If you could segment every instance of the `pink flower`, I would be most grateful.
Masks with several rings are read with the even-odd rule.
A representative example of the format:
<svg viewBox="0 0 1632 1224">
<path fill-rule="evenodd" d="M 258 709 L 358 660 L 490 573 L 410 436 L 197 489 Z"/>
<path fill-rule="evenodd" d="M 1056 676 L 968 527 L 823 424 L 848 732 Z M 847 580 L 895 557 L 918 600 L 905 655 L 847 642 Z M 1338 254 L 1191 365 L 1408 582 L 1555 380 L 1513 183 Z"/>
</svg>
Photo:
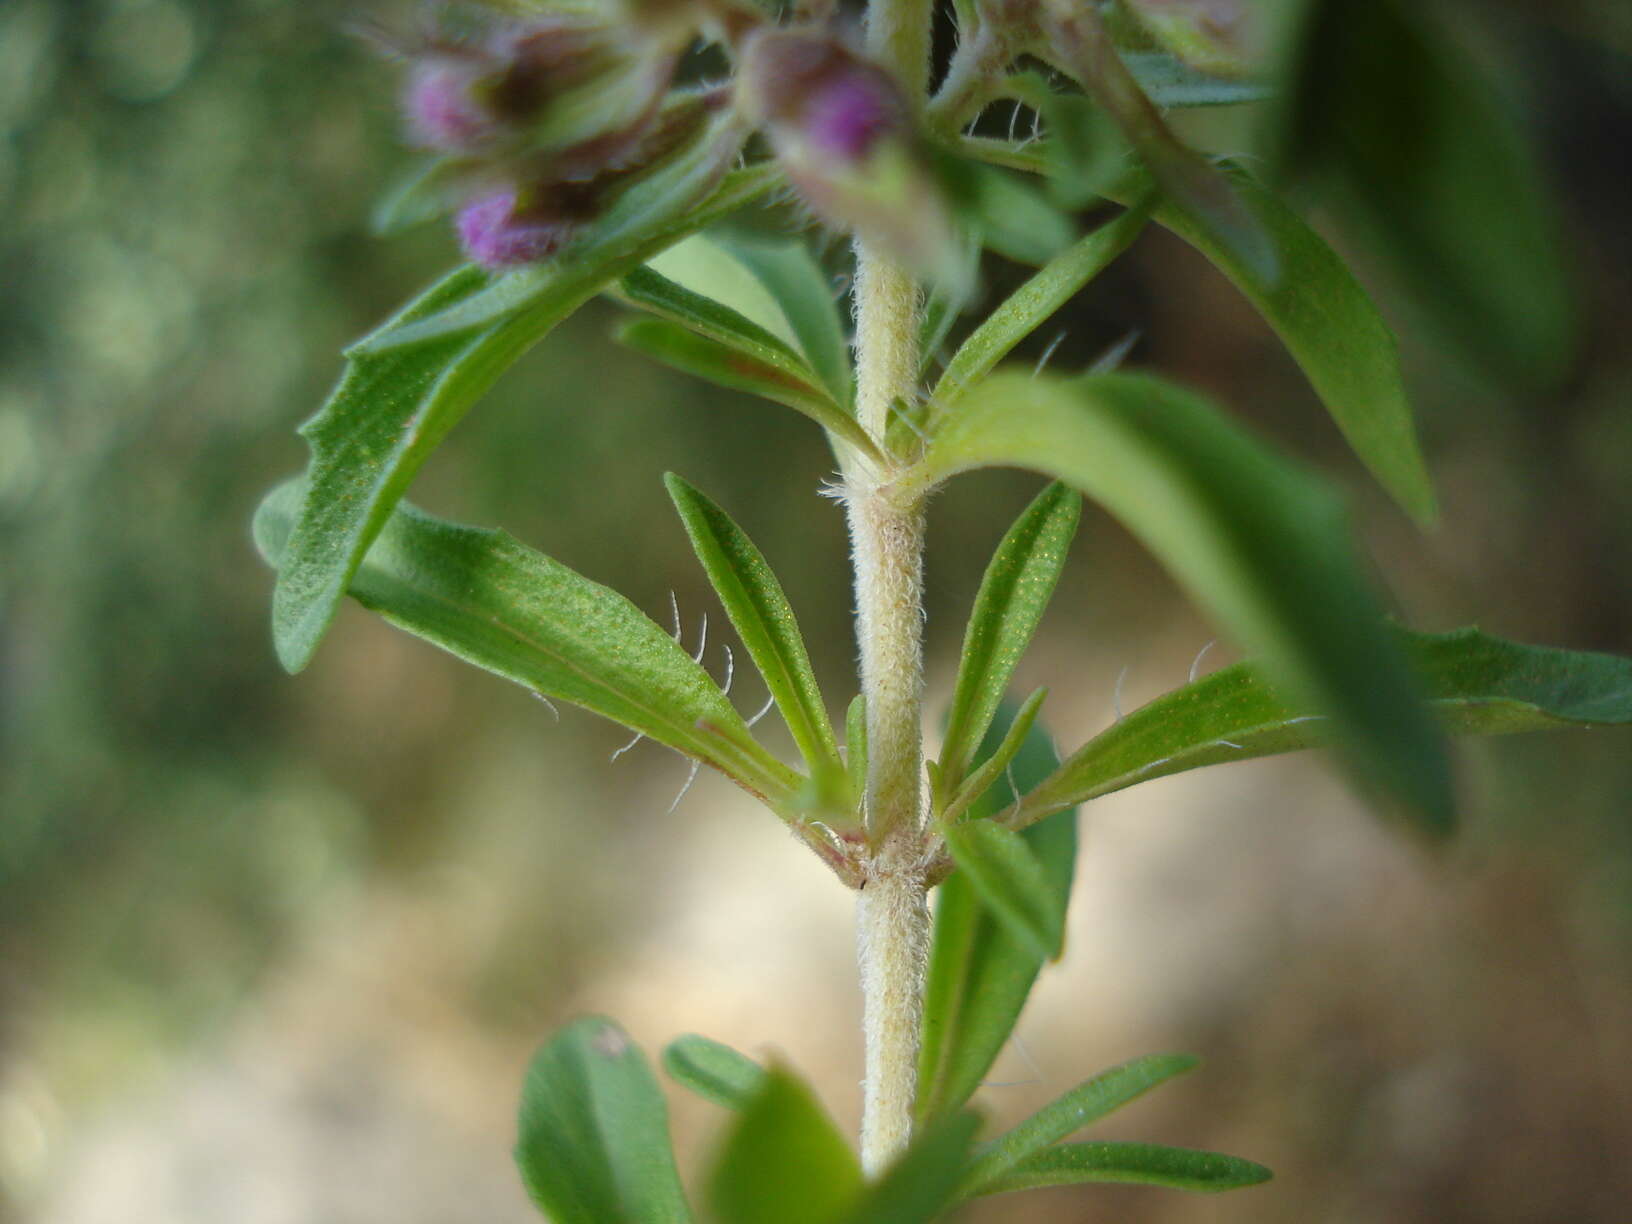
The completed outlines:
<svg viewBox="0 0 1632 1224">
<path fill-rule="evenodd" d="M 492 270 L 499 271 L 540 261 L 556 253 L 571 236 L 573 228 L 571 221 L 544 212 L 517 208 L 521 198 L 516 190 L 508 189 L 473 200 L 459 212 L 456 224 L 462 248 L 472 261 Z"/>
</svg>

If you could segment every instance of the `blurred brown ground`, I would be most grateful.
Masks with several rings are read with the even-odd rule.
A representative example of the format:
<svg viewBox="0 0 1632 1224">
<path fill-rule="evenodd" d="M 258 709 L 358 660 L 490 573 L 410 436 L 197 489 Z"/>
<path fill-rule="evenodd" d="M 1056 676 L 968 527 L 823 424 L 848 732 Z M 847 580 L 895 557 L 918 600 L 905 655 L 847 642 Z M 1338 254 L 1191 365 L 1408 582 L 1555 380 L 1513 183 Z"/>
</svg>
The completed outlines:
<svg viewBox="0 0 1632 1224">
<path fill-rule="evenodd" d="M 9 0 L 0 7 L 0 1069 L 0 1219 L 47 1224 L 432 1224 L 533 1219 L 507 1161 L 514 1099 L 525 1058 L 550 1027 L 585 1010 L 617 1015 L 650 1050 L 685 1030 L 789 1056 L 853 1124 L 859 1071 L 847 895 L 729 786 L 706 777 L 666 816 L 685 767 L 649 744 L 609 766 L 617 730 L 538 703 L 348 608 L 312 669 L 293 681 L 276 671 L 265 631 L 269 578 L 248 547 L 247 520 L 263 489 L 304 462 L 291 428 L 317 405 L 338 369 L 337 350 L 452 259 L 441 232 L 381 243 L 364 232 L 369 200 L 403 156 L 392 140 L 391 76 L 338 31 L 340 10 L 251 0 Z M 981 1099 L 995 1118 L 1016 1117 L 1108 1063 L 1162 1048 L 1198 1052 L 1206 1066 L 1095 1133 L 1223 1148 L 1275 1167 L 1269 1186 L 1214 1199 L 1114 1187 L 990 1201 L 971 1221 L 1609 1223 L 1627 1220 L 1632 1184 L 1632 739 L 1603 731 L 1463 745 L 1459 752 L 1466 830 L 1437 861 L 1396 840 L 1311 757 L 1248 764 L 1152 783 L 1089 810 L 1070 940 Z M 1593 46 L 1591 6 L 1574 5 L 1574 27 L 1491 19 L 1556 180 L 1586 322 L 1577 373 L 1555 396 L 1517 398 L 1453 366 L 1398 315 L 1445 511 L 1439 532 L 1422 538 L 1366 484 L 1286 356 L 1226 285 L 1176 242 L 1151 234 L 1072 311 L 1056 362 L 1082 364 L 1131 326 L 1144 333 L 1133 362 L 1193 382 L 1352 489 L 1367 542 L 1411 623 L 1632 654 L 1632 238 L 1632 79 L 1624 53 Z M 671 377 L 613 348 L 598 305 L 548 339 L 460 428 L 417 483 L 415 500 L 451 517 L 499 524 L 663 616 L 671 587 L 691 621 L 712 604 L 659 483 L 678 469 L 736 513 L 781 571 L 835 701 L 852 666 L 841 522 L 817 490 L 829 460 L 802 421 Z M 1091 511 L 1039 646 L 1018 680 L 1051 685 L 1049 723 L 1066 746 L 1104 726 L 1122 669 L 1126 709 L 1178 683 L 1211 633 L 1118 527 Z M 1036 482 L 998 473 L 962 481 L 935 504 L 930 565 L 932 691 L 945 698 L 965 611 L 987 552 Z M 718 1134 L 719 1112 L 676 1095 L 675 1130 L 688 1173 Z"/>
</svg>

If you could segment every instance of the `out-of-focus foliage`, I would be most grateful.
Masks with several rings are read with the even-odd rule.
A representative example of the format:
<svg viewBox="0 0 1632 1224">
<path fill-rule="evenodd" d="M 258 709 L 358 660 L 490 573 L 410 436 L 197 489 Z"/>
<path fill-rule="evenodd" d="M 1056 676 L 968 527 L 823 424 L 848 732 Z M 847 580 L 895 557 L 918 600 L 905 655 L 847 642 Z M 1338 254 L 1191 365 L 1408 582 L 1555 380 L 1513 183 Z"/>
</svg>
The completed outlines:
<svg viewBox="0 0 1632 1224">
<path fill-rule="evenodd" d="M 585 983 L 606 983 L 675 878 L 658 834 L 702 833 L 707 802 L 661 817 L 684 772 L 649 748 L 653 777 L 602 764 L 619 737 L 474 673 L 350 611 L 337 642 L 299 685 L 276 669 L 265 624 L 268 579 L 246 530 L 259 493 L 305 459 L 290 427 L 313 411 L 340 371 L 335 353 L 448 266 L 453 250 L 435 229 L 383 242 L 366 234 L 374 196 L 403 165 L 390 108 L 394 75 L 337 26 L 343 7 L 256 0 L 5 0 L 0 7 L 0 1216 L 74 1224 L 105 1218 L 64 1206 L 67 1162 L 105 1106 L 139 1088 L 181 1094 L 174 1059 L 202 1060 L 257 1015 L 303 947 L 398 947 L 407 934 L 360 944 L 358 913 L 381 881 L 472 916 L 434 1014 L 447 1031 L 492 1039 L 491 1113 L 510 1117 L 518 1050 L 554 1023 Z M 1324 877 L 1343 886 L 1268 911 L 1263 952 L 1190 1003 L 1165 1039 L 1213 1053 L 1216 1099 L 1187 1098 L 1164 1137 L 1261 1155 L 1283 1173 L 1270 1198 L 1201 1207 L 1210 1220 L 1617 1220 L 1624 1214 L 1632 1002 L 1632 762 L 1609 734 L 1478 747 L 1465 755 L 1470 832 L 1440 902 L 1424 902 L 1394 870 L 1356 881 L 1352 859 Z M 1404 335 L 1445 523 L 1426 548 L 1357 477 L 1363 509 L 1418 621 L 1625 654 L 1632 648 L 1632 273 L 1629 73 L 1599 38 L 1628 45 L 1620 5 L 1514 3 L 1498 19 L 1467 9 L 1534 123 L 1565 219 L 1587 333 L 1576 373 L 1546 399 L 1469 388 L 1432 347 Z M 730 505 L 781 576 L 825 681 L 851 669 L 840 522 L 814 492 L 832 461 L 805 423 L 679 379 L 616 349 L 593 308 L 553 337 L 440 452 L 415 491 L 437 513 L 507 529 L 661 616 L 675 587 L 691 630 L 708 597 L 658 477 L 673 467 Z M 1272 336 L 1195 257 L 1153 237 L 1021 357 L 1067 327 L 1055 366 L 1081 365 L 1135 326 L 1146 336 L 1132 360 L 1176 371 L 1339 473 L 1351 462 Z M 1091 515 L 1024 686 L 1067 666 L 1085 697 L 1059 706 L 1061 736 L 1098 729 L 1122 665 L 1169 680 L 1178 679 L 1204 635 L 1124 535 Z M 418 1223 L 505 1198 L 462 1170 L 443 1200 L 430 1191 L 446 1115 L 338 1057 L 302 1063 L 327 1093 L 308 1113 L 341 1134 L 386 1133 L 407 1202 L 364 1177 L 380 1218 Z M 932 682 L 949 692 L 957 630 L 997 531 L 1036 484 L 1007 474 L 978 478 L 936 504 L 931 559 Z M 1253 841 L 1250 794 L 1213 781 L 1156 793 L 1223 827 L 1217 872 L 1254 896 L 1310 867 Z M 195 1219 L 251 1218 L 251 1205 L 275 1201 L 247 1151 L 212 1157 L 213 1199 L 196 1185 Z M 1030 1206 L 993 1199 L 973 1219 L 1080 1218 L 1069 1191 Z M 1194 1205 L 1126 1194 L 1115 1214 L 1130 1221 L 1196 1220 Z M 340 1218 L 315 1178 L 287 1219 Z M 317 1046 L 347 1025 L 333 999 L 318 1033 L 289 1031 L 284 1044 Z M 1061 1038 L 1046 1069 L 1059 1078 L 1097 1062 Z M 1068 1010 L 1139 1020 L 1137 1006 L 1103 993 Z M 1183 877 L 1157 877 L 1169 908 L 1199 924 Z M 124 1218 L 184 1219 L 168 1199 L 124 1204 Z M 1367 1178 L 1367 1157 L 1408 1145 L 1388 1182 Z M 189 1142 L 159 1114 L 147 1128 L 166 1155 Z M 991 301 L 1022 274 L 990 266 Z M 508 1188 L 501 1141 L 490 1177 Z M 459 1037 L 465 1075 L 483 1063 Z M 1090 1038 L 1121 1040 L 1110 1018 Z"/>
</svg>

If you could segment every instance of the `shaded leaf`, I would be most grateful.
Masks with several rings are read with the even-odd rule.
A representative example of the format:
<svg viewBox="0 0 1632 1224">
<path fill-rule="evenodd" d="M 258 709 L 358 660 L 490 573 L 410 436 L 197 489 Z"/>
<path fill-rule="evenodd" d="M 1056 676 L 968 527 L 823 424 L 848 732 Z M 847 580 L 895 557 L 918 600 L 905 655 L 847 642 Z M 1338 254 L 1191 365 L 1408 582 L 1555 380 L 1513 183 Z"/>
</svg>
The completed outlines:
<svg viewBox="0 0 1632 1224">
<path fill-rule="evenodd" d="M 663 630 L 623 597 L 501 533 L 447 523 L 404 504 L 389 520 L 351 581 L 350 594 L 386 619 L 476 665 L 542 694 L 579 705 L 717 768 L 774 807 L 782 805 L 801 779 L 757 744 L 743 720 L 706 671 Z M 257 545 L 274 566 L 287 557 L 287 542 L 301 493 L 297 481 L 274 490 L 256 514 Z"/>
<path fill-rule="evenodd" d="M 794 740 L 813 771 L 843 771 L 831 723 L 797 621 L 778 580 L 758 548 L 718 505 L 672 473 L 665 475 L 665 485 L 683 521 L 693 547 L 740 638 L 772 693 Z"/>
<path fill-rule="evenodd" d="M 774 243 L 738 237 L 727 242 L 725 247 L 751 271 L 775 300 L 797 340 L 799 350 L 818 375 L 823 387 L 841 406 L 849 406 L 852 397 L 850 355 L 833 285 L 802 240 L 790 240 Z"/>
<path fill-rule="evenodd" d="M 952 795 L 938 819 L 949 824 L 959 821 L 966 810 L 991 789 L 999 777 L 1005 774 L 1031 734 L 1048 690 L 1039 688 L 1021 705 L 997 749 L 985 762 L 971 772 L 954 790 L 952 780 L 945 777 L 937 765 L 935 773 L 935 789 Z"/>
<path fill-rule="evenodd" d="M 1241 1158 L 1213 1152 L 1141 1143 L 1097 1142 L 1050 1146 L 1026 1159 L 1001 1176 L 984 1183 L 978 1194 L 987 1195 L 1054 1186 L 1093 1183 L 1139 1184 L 1194 1191 L 1215 1192 L 1246 1187 L 1270 1180 L 1273 1173 L 1262 1165 Z"/>
<path fill-rule="evenodd" d="M 1136 1059 L 1103 1072 L 1066 1093 L 995 1140 L 980 1147 L 963 1183 L 962 1195 L 971 1196 L 987 1192 L 985 1188 L 1067 1136 L 1123 1106 L 1162 1083 L 1197 1066 L 1197 1059 L 1188 1055 L 1152 1055 Z"/>
<path fill-rule="evenodd" d="M 665 1071 L 678 1083 L 700 1096 L 726 1108 L 741 1109 L 762 1089 L 766 1072 L 757 1062 L 723 1044 L 695 1034 L 688 1034 L 674 1040 L 664 1049 L 662 1061 Z"/>
<path fill-rule="evenodd" d="M 861 1168 L 853 1152 L 803 1080 L 784 1068 L 775 1066 L 768 1070 L 758 1091 L 744 1104 L 709 1175 L 710 1199 L 718 1224 L 838 1224 L 856 1204 L 864 1187 Z"/>
<path fill-rule="evenodd" d="M 1443 745 L 1360 573 L 1341 504 L 1319 483 L 1265 449 L 1198 397 L 1151 377 L 1108 373 L 1076 379 L 996 375 L 968 395 L 942 427 L 920 466 L 897 485 L 903 492 L 931 486 L 959 471 L 995 464 L 1022 465 L 1069 482 L 1103 504 L 1164 561 L 1181 583 L 1269 666 L 1301 701 L 1334 717 L 1350 757 L 1429 830 L 1447 830 L 1452 809 Z"/>
<path fill-rule="evenodd" d="M 926 986 L 920 1064 L 919 1117 L 932 1118 L 955 1113 L 972 1095 L 1009 1038 L 1045 958 L 1019 942 L 983 903 L 968 878 L 956 873 L 939 885 Z M 1077 848 L 1075 811 L 1063 811 L 1030 826 L 1021 835 L 1047 873 L 1049 891 L 1063 910 L 1069 897 Z M 1034 726 L 1008 772 L 1022 791 L 1038 783 L 1059 762 L 1047 734 Z M 990 816 L 1008 806 L 1016 796 L 1002 775 L 968 813 L 970 820 Z M 989 757 L 1006 731 L 1007 718 L 1001 711 L 976 760 Z"/>
<path fill-rule="evenodd" d="M 1329 744 L 1334 736 L 1330 720 L 1289 703 L 1258 667 L 1242 662 L 1165 695 L 1131 713 L 1083 747 L 1023 800 L 1016 824 L 1152 778 L 1210 765 Z M 1632 660 L 1606 655 L 1527 646 L 1491 637 L 1471 628 L 1440 635 L 1401 633 L 1400 637 L 1431 709 L 1453 734 L 1494 734 L 1577 725 L 1632 722 Z"/>
<path fill-rule="evenodd" d="M 612 1020 L 588 1017 L 561 1030 L 532 1060 L 524 1084 L 515 1157 L 530 1195 L 555 1224 L 683 1224 L 691 1218 L 671 1154 L 665 1101 L 642 1053 Z"/>
<path fill-rule="evenodd" d="M 658 200 L 648 213 L 577 247 L 561 259 L 531 273 L 539 282 L 525 304 L 471 331 L 444 335 L 424 343 L 351 356 L 346 374 L 322 411 L 301 428 L 312 449 L 306 501 L 290 538 L 273 601 L 273 635 L 280 660 L 290 672 L 305 668 L 326 631 L 351 577 L 420 466 L 467 410 L 514 361 L 602 286 L 691 229 L 705 225 L 767 190 L 775 182 L 774 173 L 757 168 L 730 176 L 699 205 L 694 200 L 701 183 Z M 392 333 L 442 316 L 486 292 L 488 280 L 478 269 L 464 268 L 439 283 L 380 329 Z"/>
<path fill-rule="evenodd" d="M 1120 51 L 1121 58 L 1146 94 L 1156 106 L 1166 109 L 1225 106 L 1261 101 L 1272 96 L 1272 90 L 1263 83 L 1249 79 L 1216 76 L 1191 67 L 1175 56 L 1161 51 Z"/>
<path fill-rule="evenodd" d="M 1045 868 L 1020 835 L 989 821 L 974 821 L 946 827 L 943 831 L 947 847 L 960 873 L 967 875 L 978 897 L 1020 945 L 1031 954 L 1047 958 L 1057 955 L 1063 941 L 1065 907 L 1051 889 Z"/>
<path fill-rule="evenodd" d="M 835 405 L 823 392 L 737 350 L 662 319 L 636 319 L 625 322 L 616 333 L 619 342 L 655 360 L 728 389 L 755 394 L 798 411 L 864 453 L 875 456 L 878 449 L 853 417 Z"/>
<path fill-rule="evenodd" d="M 969 1148 L 980 1125 L 976 1114 L 961 1113 L 934 1121 L 916 1131 L 907 1149 L 866 1188 L 859 1206 L 844 1218 L 844 1224 L 924 1224 L 936 1218 L 951 1199 L 959 1184 Z"/>
<path fill-rule="evenodd" d="M 851 702 L 846 711 L 846 725 L 845 762 L 851 794 L 855 803 L 859 804 L 864 795 L 868 768 L 865 697 L 859 693 Z"/>
<path fill-rule="evenodd" d="M 1058 481 L 1043 490 L 1012 525 L 999 544 L 982 579 L 967 626 L 939 764 L 943 782 L 949 791 L 961 784 L 971 765 L 974 750 L 984 737 L 1022 654 L 1028 646 L 1055 589 L 1080 517 L 1081 498 L 1074 489 Z"/>
</svg>

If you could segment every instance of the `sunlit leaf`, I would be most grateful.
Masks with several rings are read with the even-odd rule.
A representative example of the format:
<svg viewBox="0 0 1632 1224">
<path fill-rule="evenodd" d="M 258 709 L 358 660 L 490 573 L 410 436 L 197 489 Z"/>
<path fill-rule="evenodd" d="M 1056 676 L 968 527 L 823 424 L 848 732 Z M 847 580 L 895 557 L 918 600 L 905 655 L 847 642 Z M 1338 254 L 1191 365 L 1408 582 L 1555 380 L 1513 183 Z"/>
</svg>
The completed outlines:
<svg viewBox="0 0 1632 1224">
<path fill-rule="evenodd" d="M 793 738 L 812 770 L 843 771 L 832 726 L 796 619 L 777 578 L 755 544 L 717 504 L 672 473 L 665 477 L 666 486 L 682 519 L 694 549 L 739 636 L 776 701 Z"/>
<path fill-rule="evenodd" d="M 987 1195 L 1054 1186 L 1093 1183 L 1139 1184 L 1201 1192 L 1216 1192 L 1256 1185 L 1271 1179 L 1272 1171 L 1254 1162 L 1220 1153 L 1150 1144 L 1119 1142 L 1095 1142 L 1051 1146 L 1018 1163 L 1002 1176 L 986 1181 L 977 1193 Z"/>
<path fill-rule="evenodd" d="M 726 249 L 748 268 L 775 300 L 797 340 L 799 350 L 818 375 L 823 386 L 839 405 L 848 406 L 851 399 L 851 373 L 849 349 L 833 286 L 804 241 L 795 239 L 773 242 L 738 237 L 725 243 Z"/>
<path fill-rule="evenodd" d="M 758 1063 L 729 1047 L 702 1036 L 691 1034 L 675 1039 L 664 1049 L 662 1060 L 664 1069 L 675 1081 L 703 1098 L 728 1108 L 741 1109 L 762 1089 L 766 1072 Z"/>
<path fill-rule="evenodd" d="M 292 672 L 306 667 L 326 631 L 351 578 L 394 506 L 430 453 L 504 370 L 602 286 L 690 230 L 706 225 L 771 187 L 775 174 L 757 168 L 730 176 L 701 203 L 682 191 L 639 218 L 624 217 L 618 228 L 532 273 L 539 283 L 523 305 L 471 330 L 352 356 L 346 374 L 322 411 L 301 428 L 313 451 L 308 474 L 309 495 L 290 538 L 273 601 L 274 640 L 281 662 Z M 380 329 L 391 333 L 440 317 L 486 292 L 487 277 L 468 267 L 442 281 Z"/>
<path fill-rule="evenodd" d="M 350 583 L 350 595 L 395 624 L 476 665 L 546 696 L 577 704 L 713 766 L 774 806 L 783 806 L 800 778 L 757 744 L 744 721 L 707 672 L 664 631 L 625 598 L 501 533 L 447 523 L 404 504 L 391 516 Z M 254 520 L 257 544 L 274 567 L 284 559 L 301 488 L 294 481 L 272 492 Z"/>
<path fill-rule="evenodd" d="M 968 1196 L 986 1193 L 985 1189 L 1043 1150 L 1119 1108 L 1171 1078 L 1197 1066 L 1196 1058 L 1186 1055 L 1150 1055 L 1114 1067 L 1077 1086 L 995 1140 L 981 1146 L 964 1179 L 962 1194 Z"/>
<path fill-rule="evenodd" d="M 1073 379 L 999 374 L 968 394 L 942 427 L 921 465 L 898 484 L 901 489 L 928 488 L 959 471 L 992 464 L 1029 467 L 1073 484 L 1106 507 L 1163 560 L 1180 582 L 1309 707 L 1335 717 L 1341 741 L 1357 765 L 1431 831 L 1449 828 L 1452 807 L 1443 746 L 1375 602 L 1360 577 L 1342 506 L 1322 485 L 1259 445 L 1199 397 L 1153 378 L 1120 373 Z"/>
<path fill-rule="evenodd" d="M 993 787 L 999 777 L 1005 774 L 1030 736 L 1047 694 L 1047 689 L 1038 689 L 1022 704 L 995 752 L 954 787 L 953 780 L 944 776 L 940 768 L 936 767 L 936 789 L 951 796 L 944 809 L 939 812 L 939 820 L 949 824 L 961 820 L 967 810 Z"/>
<path fill-rule="evenodd" d="M 956 872 L 938 887 L 925 999 L 918 1110 L 921 1119 L 955 1114 L 976 1090 L 1012 1032 L 1045 957 L 1020 943 L 982 902 L 968 878 Z M 1063 911 L 1070 892 L 1077 846 L 1075 811 L 1062 811 L 1027 828 L 1021 835 L 1047 873 L 1049 890 Z M 1059 762 L 1048 736 L 1035 726 L 1007 771 L 969 811 L 968 819 L 982 819 L 1007 807 L 1015 797 L 1008 776 L 1023 790 L 1036 784 Z M 987 758 L 1006 734 L 1007 716 L 1000 712 L 976 760 Z"/>
<path fill-rule="evenodd" d="M 947 790 L 957 788 L 969 770 L 974 750 L 984 737 L 1019 660 L 1029 644 L 1056 586 L 1079 521 L 1081 496 L 1066 484 L 1056 483 L 1043 490 L 1005 534 L 985 572 L 966 629 L 946 733 L 938 763 Z"/>
<path fill-rule="evenodd" d="M 1256 665 L 1244 663 L 1224 669 L 1163 696 L 1128 715 L 1083 747 L 1024 799 L 1017 824 L 1145 780 L 1205 766 L 1329 744 L 1334 738 L 1330 719 L 1289 703 Z M 1469 629 L 1443 634 L 1399 634 L 1429 706 L 1449 732 L 1465 734 L 1498 734 L 1565 726 L 1632 722 L 1632 660 L 1607 655 L 1519 645 Z"/>
<path fill-rule="evenodd" d="M 718 1224 L 840 1224 L 859 1201 L 864 1183 L 859 1163 L 843 1137 L 803 1080 L 784 1068 L 772 1066 L 755 1094 L 742 1106 L 709 1175 L 710 1199 Z"/>
<path fill-rule="evenodd" d="M 685 1224 L 691 1217 L 672 1157 L 664 1098 L 643 1054 L 613 1021 L 588 1017 L 564 1028 L 537 1053 L 527 1073 L 520 1110 L 516 1160 L 530 1195 L 555 1224 Z"/>
</svg>

